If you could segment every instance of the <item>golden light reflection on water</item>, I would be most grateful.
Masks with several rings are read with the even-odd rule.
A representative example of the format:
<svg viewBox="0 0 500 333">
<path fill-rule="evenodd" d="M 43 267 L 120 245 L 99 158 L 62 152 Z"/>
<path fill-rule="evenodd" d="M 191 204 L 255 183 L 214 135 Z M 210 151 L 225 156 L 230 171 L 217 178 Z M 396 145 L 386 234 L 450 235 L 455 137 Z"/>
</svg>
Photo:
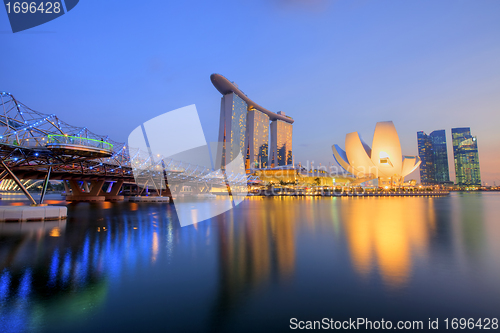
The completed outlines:
<svg viewBox="0 0 500 333">
<path fill-rule="evenodd" d="M 318 301 L 322 309 L 342 302 L 359 291 L 371 293 L 360 304 L 373 299 L 382 306 L 388 306 L 381 295 L 380 280 L 386 285 L 389 293 L 414 284 L 408 289 L 411 302 L 415 294 L 440 271 L 443 286 L 456 275 L 463 273 L 462 279 L 474 280 L 474 287 L 480 282 L 494 292 L 500 275 L 498 235 L 500 231 L 498 196 L 488 200 L 479 196 L 454 194 L 447 198 L 279 198 L 249 198 L 236 208 L 209 221 L 182 228 L 175 224 L 175 209 L 162 210 L 157 206 L 138 205 L 139 212 L 132 214 L 117 215 L 118 210 L 95 210 L 94 215 L 86 216 L 87 205 L 74 205 L 74 221 L 67 230 L 65 221 L 14 223 L 0 223 L 0 236 L 21 238 L 19 242 L 5 242 L 4 246 L 11 267 L 23 267 L 29 261 L 35 267 L 45 266 L 48 273 L 33 277 L 42 281 L 36 287 L 45 286 L 50 293 L 56 289 L 45 281 L 54 262 L 54 281 L 63 288 L 59 294 L 71 293 L 70 297 L 90 295 L 85 304 L 103 302 L 107 296 L 113 302 L 122 301 L 112 293 L 104 293 L 100 299 L 92 296 L 102 283 L 126 279 L 140 269 L 151 269 L 145 263 L 155 267 L 155 272 L 171 272 L 173 267 L 179 269 L 179 277 L 191 277 L 194 270 L 200 268 L 197 280 L 187 280 L 185 287 L 177 283 L 172 286 L 162 283 L 156 287 L 152 282 L 149 293 L 153 297 L 158 294 L 154 287 L 170 288 L 171 293 L 191 292 L 193 282 L 204 280 L 210 275 L 217 279 L 217 285 L 208 283 L 210 302 L 216 302 L 211 309 L 217 318 L 243 312 L 262 296 L 263 309 L 267 310 L 270 295 L 278 300 L 275 306 L 287 308 L 295 293 L 332 296 L 332 304 Z M 54 302 L 58 307 L 52 311 L 57 318 L 69 315 L 58 298 Z M 307 311 L 315 305 L 301 297 L 300 304 Z M 460 294 L 461 287 L 449 290 L 454 301 Z M 90 230 L 101 232 L 82 233 L 86 220 Z M 354 275 L 362 280 L 344 283 Z M 59 239 L 41 237 L 46 235 L 64 237 Z M 36 309 L 32 317 L 41 318 Z M 369 288 L 365 288 L 363 279 L 368 280 Z M 464 303 L 475 304 L 464 297 Z M 445 263 L 444 270 L 436 267 Z M 128 289 L 120 293 L 127 296 Z M 475 276 L 475 271 L 485 275 Z M 207 257 L 197 254 L 208 253 Z M 418 270 L 418 276 L 411 276 Z"/>
<path fill-rule="evenodd" d="M 288 279 L 296 268 L 296 238 L 306 233 L 315 237 L 326 232 L 332 232 L 331 242 L 344 237 L 347 241 L 347 249 L 355 271 L 362 277 L 367 278 L 374 274 L 379 274 L 386 285 L 396 288 L 404 287 L 411 277 L 413 267 L 417 258 L 428 258 L 430 237 L 436 232 L 436 215 L 433 198 L 316 198 L 312 197 L 300 198 L 281 197 L 272 199 L 252 198 L 248 199 L 249 209 L 243 220 L 236 221 L 230 211 L 229 222 L 225 227 L 220 226 L 221 239 L 226 240 L 221 253 L 226 271 L 230 280 L 256 284 L 266 281 L 276 271 L 280 278 Z M 308 244 L 309 248 L 314 251 L 314 244 Z"/>
<path fill-rule="evenodd" d="M 113 204 L 111 202 L 105 201 L 103 202 L 102 203 L 102 209 L 108 209 L 112 208 Z"/>
<path fill-rule="evenodd" d="M 385 283 L 393 287 L 401 287 L 407 282 L 411 275 L 412 263 L 414 256 L 422 256 L 427 254 L 430 234 L 435 228 L 432 199 L 426 198 L 367 198 L 356 200 L 344 201 L 341 210 L 341 216 L 349 246 L 350 254 L 356 271 L 362 276 L 366 276 L 376 269 L 380 274 Z"/>
<path fill-rule="evenodd" d="M 295 221 L 293 217 L 293 207 L 286 205 L 287 209 L 281 211 L 277 214 L 275 208 L 276 203 L 272 200 L 262 200 L 262 198 L 252 198 L 247 201 L 250 206 L 244 218 L 236 220 L 233 211 L 229 212 L 227 222 L 217 224 L 220 240 L 220 256 L 224 280 L 231 282 L 223 287 L 231 291 L 249 286 L 257 286 L 266 282 L 274 273 L 278 278 L 287 280 L 293 272 L 295 267 Z"/>
<path fill-rule="evenodd" d="M 156 231 L 153 232 L 152 245 L 152 256 L 151 260 L 153 264 L 154 263 L 156 262 L 159 250 L 159 245 L 158 232 Z"/>
<path fill-rule="evenodd" d="M 46 204 L 53 205 L 63 204 L 66 202 L 63 200 L 44 200 L 45 205 Z"/>
<path fill-rule="evenodd" d="M 61 235 L 61 229 L 58 227 L 53 228 L 49 233 L 49 236 L 54 237 L 60 237 Z"/>
</svg>

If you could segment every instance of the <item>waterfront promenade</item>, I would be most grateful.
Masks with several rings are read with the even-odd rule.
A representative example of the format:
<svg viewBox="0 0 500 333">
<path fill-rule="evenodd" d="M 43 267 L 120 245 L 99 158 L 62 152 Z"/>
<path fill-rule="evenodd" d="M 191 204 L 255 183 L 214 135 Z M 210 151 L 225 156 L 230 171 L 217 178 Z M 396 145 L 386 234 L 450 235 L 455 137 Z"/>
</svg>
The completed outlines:
<svg viewBox="0 0 500 333">
<path fill-rule="evenodd" d="M 451 192 L 443 190 L 423 191 L 345 191 L 338 191 L 329 189 L 319 190 L 305 190 L 303 189 L 297 190 L 273 189 L 266 189 L 249 193 L 250 196 L 311 196 L 334 197 L 411 197 L 434 196 L 448 196 Z"/>
</svg>

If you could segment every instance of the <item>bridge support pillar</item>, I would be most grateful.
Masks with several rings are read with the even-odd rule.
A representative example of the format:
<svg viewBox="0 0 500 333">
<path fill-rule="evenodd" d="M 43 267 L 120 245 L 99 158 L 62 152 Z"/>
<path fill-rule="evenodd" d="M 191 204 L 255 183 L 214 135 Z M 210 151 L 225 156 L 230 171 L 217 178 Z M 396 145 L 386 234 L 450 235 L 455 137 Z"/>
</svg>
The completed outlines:
<svg viewBox="0 0 500 333">
<path fill-rule="evenodd" d="M 108 201 L 121 201 L 125 200 L 123 195 L 119 195 L 121 188 L 124 182 L 123 180 L 118 180 L 117 182 L 111 183 L 110 184 L 106 192 L 101 191 L 101 194 L 105 196 L 105 200 Z"/>
<path fill-rule="evenodd" d="M 14 181 L 29 199 L 31 203 L 31 206 L 16 206 L 0 207 L 0 221 L 41 221 L 55 219 L 62 219 L 67 217 L 67 208 L 62 206 L 52 206 L 42 205 L 43 200 L 47 188 L 51 170 L 50 166 L 46 178 L 45 178 L 39 206 L 35 201 L 26 188 L 12 171 L 7 166 L 0 158 L 0 165 L 4 168 L 4 172 L 0 173 L 0 177 L 3 181 L 7 174 L 11 176 Z"/>
<path fill-rule="evenodd" d="M 63 184 L 65 189 L 65 194 L 68 195 L 70 194 L 70 189 L 68 185 L 66 180 L 63 180 Z"/>
<path fill-rule="evenodd" d="M 89 190 L 89 195 L 95 196 L 99 196 L 101 192 L 103 186 L 105 182 L 103 181 L 91 181 L 90 187 Z"/>
<path fill-rule="evenodd" d="M 210 193 L 212 188 L 212 186 L 206 183 L 202 183 L 198 184 L 192 184 L 190 185 L 192 189 L 193 194 L 199 194 Z"/>
<path fill-rule="evenodd" d="M 2 167 L 3 167 L 5 172 L 7 172 L 19 187 L 30 201 L 32 205 L 36 206 L 37 205 L 36 202 L 31 195 L 27 190 L 25 187 L 21 182 L 7 166 L 2 159 L 1 161 L 0 159 L 0 163 Z"/>
<path fill-rule="evenodd" d="M 41 194 L 40 199 L 40 205 L 44 204 L 43 203 L 44 198 L 46 193 L 49 182 L 49 180 L 52 168 L 50 165 L 47 172 L 47 174 L 44 180 Z"/>
<path fill-rule="evenodd" d="M 87 183 L 83 181 L 84 186 L 83 190 L 78 183 L 78 181 L 73 180 L 69 180 L 69 185 L 71 188 L 72 194 L 66 196 L 66 200 L 69 201 L 76 202 L 80 201 L 87 202 L 97 202 L 105 200 L 105 196 L 101 194 L 101 190 L 103 185 L 104 185 L 104 181 L 91 181 L 90 188 Z"/>
</svg>

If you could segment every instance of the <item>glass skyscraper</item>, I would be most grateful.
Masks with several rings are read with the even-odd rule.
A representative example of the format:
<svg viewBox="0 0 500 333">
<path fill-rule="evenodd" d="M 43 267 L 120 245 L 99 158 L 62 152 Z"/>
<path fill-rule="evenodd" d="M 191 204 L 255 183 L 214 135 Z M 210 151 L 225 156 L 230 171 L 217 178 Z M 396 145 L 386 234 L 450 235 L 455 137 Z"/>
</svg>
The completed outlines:
<svg viewBox="0 0 500 333">
<path fill-rule="evenodd" d="M 434 184 L 434 162 L 433 155 L 432 142 L 427 134 L 422 131 L 417 132 L 418 149 L 418 153 L 421 160 L 420 169 L 420 182 L 424 185 Z"/>
<path fill-rule="evenodd" d="M 456 180 L 456 184 L 460 186 L 480 186 L 481 184 L 480 170 L 477 143 L 477 138 L 472 136 L 469 127 L 463 128 L 453 128 L 452 133 L 453 149 L 455 166 Z"/>
<path fill-rule="evenodd" d="M 422 131 L 417 132 L 418 148 L 419 157 L 421 158 L 420 173 L 421 183 L 425 185 L 445 184 L 449 182 L 449 171 L 445 130 L 437 130 L 428 135 Z"/>
<path fill-rule="evenodd" d="M 450 181 L 449 174 L 449 169 L 447 149 L 446 136 L 445 130 L 437 130 L 430 133 L 432 144 L 434 156 L 434 179 L 437 184 L 441 184 L 446 183 Z"/>
</svg>

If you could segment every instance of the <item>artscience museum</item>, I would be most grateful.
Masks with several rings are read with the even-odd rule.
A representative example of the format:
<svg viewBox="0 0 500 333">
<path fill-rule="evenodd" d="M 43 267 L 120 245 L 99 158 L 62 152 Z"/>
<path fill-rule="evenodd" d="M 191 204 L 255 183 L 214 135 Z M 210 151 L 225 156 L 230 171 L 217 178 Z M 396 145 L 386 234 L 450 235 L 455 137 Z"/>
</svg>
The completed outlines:
<svg viewBox="0 0 500 333">
<path fill-rule="evenodd" d="M 401 186 L 404 181 L 404 177 L 414 171 L 421 163 L 420 158 L 416 156 L 402 156 L 400 141 L 396 129 L 392 121 L 377 122 L 371 147 L 366 143 L 362 139 L 358 132 L 347 133 L 345 141 L 345 150 L 341 149 L 336 143 L 332 147 L 334 156 L 338 164 L 357 178 L 357 183 L 378 179 L 379 186 L 396 187 Z"/>
</svg>

